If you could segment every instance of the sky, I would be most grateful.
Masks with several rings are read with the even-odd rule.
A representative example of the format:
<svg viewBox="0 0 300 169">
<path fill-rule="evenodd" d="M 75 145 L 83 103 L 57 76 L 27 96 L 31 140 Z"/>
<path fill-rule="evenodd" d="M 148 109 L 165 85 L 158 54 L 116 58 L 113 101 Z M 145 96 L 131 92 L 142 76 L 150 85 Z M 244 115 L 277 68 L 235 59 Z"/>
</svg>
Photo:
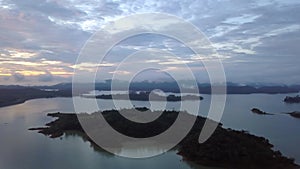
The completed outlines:
<svg viewBox="0 0 300 169">
<path fill-rule="evenodd" d="M 300 84 L 300 11 L 300 0 L 294 0 L 171 0 L 159 1 L 151 0 L 123 1 L 113 0 L 109 1 L 93 0 L 0 0 L 0 84 L 37 85 L 54 84 L 64 82 L 71 82 L 75 68 L 83 72 L 88 73 L 97 70 L 99 75 L 97 80 L 101 81 L 110 78 L 114 75 L 118 75 L 125 80 L 134 73 L 135 65 L 142 65 L 146 63 L 150 68 L 152 64 L 164 65 L 164 70 L 180 72 L 184 81 L 184 71 L 181 64 L 187 64 L 192 70 L 198 81 L 203 83 L 208 81 L 206 70 L 201 61 L 207 58 L 195 57 L 188 47 L 173 39 L 156 35 L 142 35 L 133 37 L 115 46 L 102 63 L 96 63 L 88 60 L 77 63 L 77 59 L 88 39 L 95 33 L 119 19 L 127 16 L 152 12 L 170 14 L 189 22 L 196 26 L 207 38 L 218 53 L 219 58 L 223 65 L 227 81 L 243 83 Z M 148 54 L 143 53 L 144 57 L 140 56 L 140 60 L 127 60 L 126 70 L 115 70 L 117 66 L 129 55 L 143 49 L 156 49 L 172 52 L 180 58 Z M 162 80 L 166 77 L 152 70 L 143 73 L 142 78 L 153 80 Z M 160 25 L 169 23 L 156 21 Z"/>
</svg>

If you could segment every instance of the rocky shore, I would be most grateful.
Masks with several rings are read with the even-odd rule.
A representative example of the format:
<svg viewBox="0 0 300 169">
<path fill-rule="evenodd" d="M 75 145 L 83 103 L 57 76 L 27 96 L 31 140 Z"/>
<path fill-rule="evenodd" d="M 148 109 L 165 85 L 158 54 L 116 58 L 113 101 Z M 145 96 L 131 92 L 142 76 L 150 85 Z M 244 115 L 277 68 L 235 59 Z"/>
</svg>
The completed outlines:
<svg viewBox="0 0 300 169">
<path fill-rule="evenodd" d="M 295 169 L 300 167 L 294 163 L 294 160 L 283 156 L 279 151 L 275 151 L 272 149 L 273 145 L 265 138 L 252 135 L 244 131 L 237 131 L 223 128 L 220 123 L 211 138 L 201 145 L 197 142 L 202 128 L 206 119 L 202 117 L 198 116 L 193 127 L 189 133 L 177 146 L 178 154 L 182 156 L 184 160 L 186 160 L 203 165 L 226 168 L 261 169 L 271 168 L 274 169 Z M 169 111 L 164 111 L 161 116 L 154 121 L 149 123 L 137 123 L 127 120 L 116 110 L 111 110 L 90 114 L 81 114 L 81 116 L 92 119 L 101 113 L 110 125 L 116 130 L 124 134 L 132 137 L 145 138 L 154 136 L 168 129 L 176 119 L 179 113 L 183 113 L 185 117 L 193 116 L 185 112 Z M 36 130 L 43 134 L 50 136 L 52 138 L 57 138 L 69 131 L 76 131 L 82 133 L 93 145 L 93 143 L 84 132 L 79 122 L 76 114 L 53 113 L 47 115 L 58 119 L 46 124 L 46 127 L 36 128 L 32 128 L 28 130 Z M 133 109 L 125 109 L 120 111 L 129 112 Z M 186 124 L 183 120 L 182 125 Z M 140 110 L 148 110 L 144 108 Z M 104 135 L 102 139 L 106 139 Z M 159 113 L 154 111 L 153 113 Z"/>
</svg>

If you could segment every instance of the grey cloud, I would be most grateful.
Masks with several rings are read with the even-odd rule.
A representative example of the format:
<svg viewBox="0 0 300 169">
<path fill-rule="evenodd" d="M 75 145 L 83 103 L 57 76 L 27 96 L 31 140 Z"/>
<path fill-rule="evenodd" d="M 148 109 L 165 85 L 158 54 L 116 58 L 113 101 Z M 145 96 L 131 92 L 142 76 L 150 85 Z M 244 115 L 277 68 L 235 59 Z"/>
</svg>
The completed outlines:
<svg viewBox="0 0 300 169">
<path fill-rule="evenodd" d="M 258 81 L 268 80 L 281 82 L 286 80 L 284 73 L 289 74 L 292 80 L 288 81 L 300 82 L 297 75 L 300 70 L 297 65 L 299 61 L 299 54 L 300 30 L 289 31 L 283 30 L 292 25 L 300 25 L 299 18 L 300 2 L 296 0 L 251 0 L 247 1 L 233 0 L 187 0 L 163 1 L 145 0 L 131 1 L 127 0 L 110 2 L 93 0 L 88 1 L 78 0 L 63 0 L 59 1 L 53 0 L 48 1 L 44 0 L 39 1 L 3 0 L 2 4 L 15 4 L 13 9 L 0 10 L 0 49 L 7 48 L 25 49 L 38 52 L 37 57 L 25 59 L 32 62 L 40 62 L 43 58 L 49 60 L 60 61 L 73 64 L 81 48 L 89 37 L 93 33 L 102 25 L 119 17 L 137 13 L 150 12 L 166 12 L 190 21 L 206 34 L 215 45 L 222 46 L 218 49 L 220 54 L 230 56 L 223 61 L 229 80 L 244 81 L 250 79 Z M 139 49 L 148 47 L 161 49 L 166 48 L 175 54 L 187 59 L 192 54 L 180 44 L 172 43 L 165 39 L 147 36 L 140 36 L 123 43 L 116 47 L 107 58 L 108 62 L 116 63 L 126 56 Z M 63 70 L 72 71 L 70 67 L 63 65 L 55 65 Z M 52 75 L 52 82 L 62 80 Z M 274 71 L 265 71 L 265 67 L 273 67 Z M 51 79 L 49 75 L 45 80 L 37 79 L 45 82 Z M 191 64 L 191 67 L 196 68 L 198 64 Z M 275 68 L 284 66 L 282 71 Z"/>
<path fill-rule="evenodd" d="M 87 14 L 85 12 L 74 9 L 70 9 L 65 7 L 58 4 L 57 1 L 44 1 L 38 0 L 40 1 L 32 0 L 25 0 L 27 1 L 21 0 L 10 0 L 11 2 L 12 3 L 16 5 L 19 10 L 24 11 L 35 13 L 39 12 L 40 14 L 48 16 L 53 16 L 65 18 L 71 18 L 81 16 Z"/>
<path fill-rule="evenodd" d="M 63 61 L 68 62 L 74 62 L 78 53 L 80 49 L 83 45 L 90 34 L 80 31 L 76 29 L 72 29 L 59 26 L 51 22 L 45 17 L 38 15 L 29 14 L 25 12 L 16 10 L 15 12 L 9 11 L 0 11 L 3 17 L 0 17 L 0 22 L 2 23 L 0 26 L 1 31 L 0 36 L 2 39 L 0 42 L 0 48 L 10 48 L 31 50 L 36 51 L 45 50 L 52 51 L 52 53 L 42 53 L 41 58 L 47 57 L 50 59 L 54 59 Z M 10 18 L 9 20 L 6 18 Z"/>
<path fill-rule="evenodd" d="M 294 73 L 300 69 L 296 66 L 292 64 L 288 63 L 283 64 L 275 63 L 264 62 L 262 61 L 261 63 L 255 62 L 242 62 L 234 64 L 224 64 L 227 77 L 229 79 L 236 82 L 243 82 L 247 83 L 254 82 L 271 83 L 292 84 L 300 78 L 300 74 Z"/>
</svg>

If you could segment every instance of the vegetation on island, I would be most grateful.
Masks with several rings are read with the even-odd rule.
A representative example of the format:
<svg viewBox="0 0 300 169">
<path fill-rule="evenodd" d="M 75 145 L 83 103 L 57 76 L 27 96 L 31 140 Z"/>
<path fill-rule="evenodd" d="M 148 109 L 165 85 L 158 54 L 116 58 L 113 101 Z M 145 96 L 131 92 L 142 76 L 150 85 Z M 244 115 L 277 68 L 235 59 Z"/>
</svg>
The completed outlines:
<svg viewBox="0 0 300 169">
<path fill-rule="evenodd" d="M 273 115 L 275 114 L 269 113 L 268 113 L 257 108 L 253 108 L 251 111 L 256 114 L 263 115 Z M 289 114 L 291 116 L 295 118 L 300 118 L 300 112 L 298 111 L 294 111 L 292 112 L 288 112 L 287 113 L 285 112 L 281 114 Z"/>
<path fill-rule="evenodd" d="M 178 154 L 182 156 L 184 160 L 190 161 L 202 165 L 226 168 L 260 169 L 266 168 L 279 169 L 290 169 L 299 168 L 299 166 L 295 164 L 293 159 L 285 157 L 278 151 L 273 151 L 273 145 L 265 138 L 252 135 L 244 131 L 238 131 L 223 128 L 220 123 L 213 135 L 203 144 L 198 143 L 198 139 L 206 118 L 198 116 L 197 115 L 195 124 L 189 133 L 177 146 Z M 36 128 L 32 128 L 29 130 L 37 130 L 41 133 L 49 136 L 52 138 L 57 138 L 70 131 L 76 131 L 87 140 L 88 140 L 92 143 L 94 147 L 97 147 L 91 139 L 86 135 L 79 122 L 78 116 L 91 120 L 96 119 L 101 114 L 112 127 L 119 132 L 131 137 L 144 138 L 154 136 L 167 130 L 174 122 L 179 114 L 182 113 L 185 118 L 195 117 L 186 112 L 170 111 L 165 111 L 155 120 L 149 123 L 138 123 L 130 121 L 122 116 L 118 110 L 106 110 L 108 111 L 98 112 L 91 114 L 76 114 L 54 113 L 47 115 L 58 119 L 46 124 L 46 127 Z M 121 114 L 126 113 L 126 115 L 135 116 L 131 113 L 133 109 L 123 109 Z M 146 108 L 139 108 L 140 112 L 155 113 L 160 113 L 155 111 L 151 111 Z M 105 131 L 105 128 L 99 124 L 95 123 L 100 131 Z M 183 127 L 186 123 L 186 121 L 181 121 Z M 100 139 L 107 139 L 104 134 Z M 110 141 L 118 142 L 118 140 L 112 140 Z"/>
<path fill-rule="evenodd" d="M 298 111 L 293 111 L 295 112 L 286 113 L 295 118 L 300 118 L 300 112 Z"/>
<path fill-rule="evenodd" d="M 149 92 L 131 92 L 128 94 L 118 94 L 110 95 L 112 94 L 106 95 L 99 95 L 95 96 L 83 95 L 81 96 L 88 98 L 107 99 L 126 100 L 145 101 L 167 101 L 174 102 L 178 101 L 195 100 L 203 100 L 203 97 L 199 96 L 192 95 L 180 96 L 176 96 L 172 94 L 170 95 L 165 96 L 161 96 L 161 95 Z"/>
<path fill-rule="evenodd" d="M 273 115 L 273 114 L 265 112 L 257 108 L 253 108 L 251 111 L 256 114 L 263 115 Z"/>
<path fill-rule="evenodd" d="M 300 96 L 298 95 L 294 97 L 287 96 L 285 97 L 284 102 L 289 103 L 300 103 Z"/>
</svg>

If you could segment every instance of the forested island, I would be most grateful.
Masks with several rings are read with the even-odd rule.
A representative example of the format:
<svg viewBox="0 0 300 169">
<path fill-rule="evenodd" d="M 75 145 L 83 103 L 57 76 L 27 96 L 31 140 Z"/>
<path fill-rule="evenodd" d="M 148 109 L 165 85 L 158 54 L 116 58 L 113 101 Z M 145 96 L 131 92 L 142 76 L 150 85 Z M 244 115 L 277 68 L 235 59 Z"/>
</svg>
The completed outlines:
<svg viewBox="0 0 300 169">
<path fill-rule="evenodd" d="M 265 112 L 257 108 L 254 108 L 250 110 L 252 111 L 252 112 L 256 114 L 263 115 L 273 115 L 273 114 Z"/>
<path fill-rule="evenodd" d="M 284 102 L 289 103 L 300 103 L 300 96 L 298 95 L 294 97 L 287 96 L 286 98 L 285 96 Z"/>
<path fill-rule="evenodd" d="M 263 115 L 274 115 L 274 114 L 263 111 L 257 108 L 254 108 L 250 110 L 252 111 L 252 112 L 256 114 Z M 295 111 L 291 112 L 284 112 L 280 114 L 287 114 L 295 118 L 300 118 L 300 112 L 298 111 Z"/>
<path fill-rule="evenodd" d="M 203 97 L 199 96 L 192 95 L 180 96 L 176 96 L 172 94 L 170 95 L 165 96 L 161 96 L 161 95 L 149 92 L 131 92 L 128 94 L 118 94 L 110 95 L 112 94 L 106 95 L 102 94 L 102 95 L 93 96 L 87 95 L 82 95 L 82 96 L 87 98 L 106 99 L 127 100 L 144 101 L 167 101 L 174 102 L 178 101 L 197 100 L 203 100 Z"/>
<path fill-rule="evenodd" d="M 300 118 L 300 112 L 298 111 L 293 111 L 295 112 L 286 113 L 295 118 Z"/>
<path fill-rule="evenodd" d="M 180 142 L 176 148 L 179 154 L 186 160 L 203 165 L 226 168 L 260 169 L 266 168 L 279 169 L 290 169 L 299 168 L 299 166 L 295 164 L 293 159 L 285 157 L 278 151 L 273 151 L 273 145 L 265 138 L 252 135 L 244 131 L 237 131 L 223 128 L 221 124 L 219 124 L 216 130 L 209 140 L 202 144 L 198 144 L 198 138 L 202 128 L 206 119 L 198 115 L 195 124 L 187 136 Z M 186 112 L 170 111 L 163 111 L 162 115 L 154 121 L 147 123 L 137 123 L 130 121 L 122 116 L 118 110 L 106 110 L 108 111 L 98 112 L 91 114 L 72 114 L 56 113 L 48 114 L 48 116 L 57 118 L 57 119 L 45 125 L 47 127 L 33 128 L 29 130 L 37 130 L 41 133 L 49 136 L 52 138 L 56 138 L 61 136 L 70 131 L 74 131 L 79 132 L 81 136 L 90 141 L 93 146 L 97 147 L 89 137 L 85 133 L 81 126 L 77 117 L 79 116 L 84 118 L 93 119 L 97 119 L 97 116 L 102 115 L 106 120 L 115 130 L 128 136 L 139 138 L 145 138 L 157 135 L 165 131 L 171 126 L 178 116 L 179 112 L 183 114 L 186 119 L 192 116 Z M 123 113 L 127 113 L 132 116 L 131 111 L 134 109 L 122 109 Z M 139 108 L 140 111 L 149 111 L 148 108 Z M 160 113 L 151 110 L 150 113 Z M 186 121 L 182 121 L 182 125 L 185 125 Z M 98 129 L 105 131 L 105 128 L 100 128 Z M 105 134 L 102 139 L 106 139 Z"/>
</svg>

